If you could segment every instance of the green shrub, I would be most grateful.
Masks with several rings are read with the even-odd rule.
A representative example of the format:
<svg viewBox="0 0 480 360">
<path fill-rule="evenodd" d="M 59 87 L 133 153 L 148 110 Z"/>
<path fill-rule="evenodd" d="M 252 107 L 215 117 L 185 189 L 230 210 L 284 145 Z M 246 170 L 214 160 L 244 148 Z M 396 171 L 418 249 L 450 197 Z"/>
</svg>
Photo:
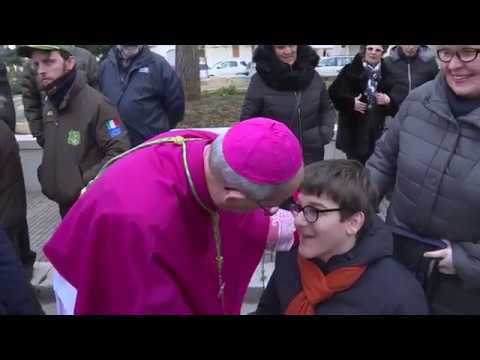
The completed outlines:
<svg viewBox="0 0 480 360">
<path fill-rule="evenodd" d="M 227 87 L 223 87 L 215 91 L 216 94 L 224 97 L 229 96 L 237 95 L 238 94 L 238 90 L 237 89 L 234 85 L 231 85 Z"/>
</svg>

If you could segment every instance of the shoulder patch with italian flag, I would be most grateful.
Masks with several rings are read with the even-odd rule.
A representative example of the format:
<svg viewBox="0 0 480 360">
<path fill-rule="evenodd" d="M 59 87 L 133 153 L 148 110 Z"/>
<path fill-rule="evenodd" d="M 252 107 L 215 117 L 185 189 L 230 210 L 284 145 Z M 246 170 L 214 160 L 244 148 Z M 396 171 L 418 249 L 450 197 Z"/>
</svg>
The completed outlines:
<svg viewBox="0 0 480 360">
<path fill-rule="evenodd" d="M 122 131 L 121 124 L 119 120 L 117 119 L 111 119 L 106 122 L 106 126 L 110 137 L 112 139 L 120 135 L 121 135 Z"/>
</svg>

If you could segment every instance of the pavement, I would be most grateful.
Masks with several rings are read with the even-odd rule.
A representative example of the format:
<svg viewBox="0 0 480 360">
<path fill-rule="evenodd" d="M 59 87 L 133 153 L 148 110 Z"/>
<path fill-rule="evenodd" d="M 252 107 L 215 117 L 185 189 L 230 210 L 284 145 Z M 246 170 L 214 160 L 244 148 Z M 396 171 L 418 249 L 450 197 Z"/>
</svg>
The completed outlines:
<svg viewBox="0 0 480 360">
<path fill-rule="evenodd" d="M 58 208 L 56 204 L 48 199 L 42 193 L 27 193 L 27 221 L 29 225 L 30 241 L 32 250 L 37 253 L 37 260 L 34 266 L 33 277 L 31 282 L 35 289 L 38 298 L 46 314 L 51 315 L 56 315 L 55 304 L 52 282 L 52 267 L 46 258 L 42 250 L 43 246 L 53 233 L 60 222 L 60 218 Z"/>
</svg>

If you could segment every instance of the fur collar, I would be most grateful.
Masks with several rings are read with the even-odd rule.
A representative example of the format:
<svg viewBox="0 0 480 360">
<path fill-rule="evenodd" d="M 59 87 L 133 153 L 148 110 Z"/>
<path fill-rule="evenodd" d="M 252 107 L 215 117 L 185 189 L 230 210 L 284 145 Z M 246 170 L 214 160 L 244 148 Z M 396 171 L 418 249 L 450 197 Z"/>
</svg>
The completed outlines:
<svg viewBox="0 0 480 360">
<path fill-rule="evenodd" d="M 303 90 L 309 86 L 315 74 L 315 67 L 318 65 L 319 57 L 313 49 L 307 45 L 298 45 L 297 54 L 297 59 L 293 66 L 283 63 L 278 59 L 274 52 L 273 45 L 260 45 L 254 52 L 253 60 L 256 64 L 256 70 L 261 79 L 270 87 L 279 91 L 299 91 Z"/>
<path fill-rule="evenodd" d="M 418 51 L 417 57 L 422 61 L 426 63 L 426 62 L 433 61 L 431 60 L 435 58 L 435 53 L 429 47 L 424 45 L 420 45 Z M 401 50 L 399 46 L 395 46 L 395 47 L 391 49 L 389 57 L 395 62 L 402 59 L 402 57 L 400 51 Z"/>
</svg>

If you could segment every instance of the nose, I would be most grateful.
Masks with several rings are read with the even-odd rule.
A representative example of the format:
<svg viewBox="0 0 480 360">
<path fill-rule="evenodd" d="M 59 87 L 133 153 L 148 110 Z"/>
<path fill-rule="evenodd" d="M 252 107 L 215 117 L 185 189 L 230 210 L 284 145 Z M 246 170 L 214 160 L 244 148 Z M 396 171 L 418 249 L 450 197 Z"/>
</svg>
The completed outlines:
<svg viewBox="0 0 480 360">
<path fill-rule="evenodd" d="M 38 75 L 42 75 L 46 73 L 46 69 L 44 65 L 40 63 L 37 67 L 37 71 Z"/>
<path fill-rule="evenodd" d="M 458 69 L 464 66 L 464 64 L 455 54 L 452 59 L 447 65 L 447 66 L 449 70 L 453 70 Z"/>
</svg>

